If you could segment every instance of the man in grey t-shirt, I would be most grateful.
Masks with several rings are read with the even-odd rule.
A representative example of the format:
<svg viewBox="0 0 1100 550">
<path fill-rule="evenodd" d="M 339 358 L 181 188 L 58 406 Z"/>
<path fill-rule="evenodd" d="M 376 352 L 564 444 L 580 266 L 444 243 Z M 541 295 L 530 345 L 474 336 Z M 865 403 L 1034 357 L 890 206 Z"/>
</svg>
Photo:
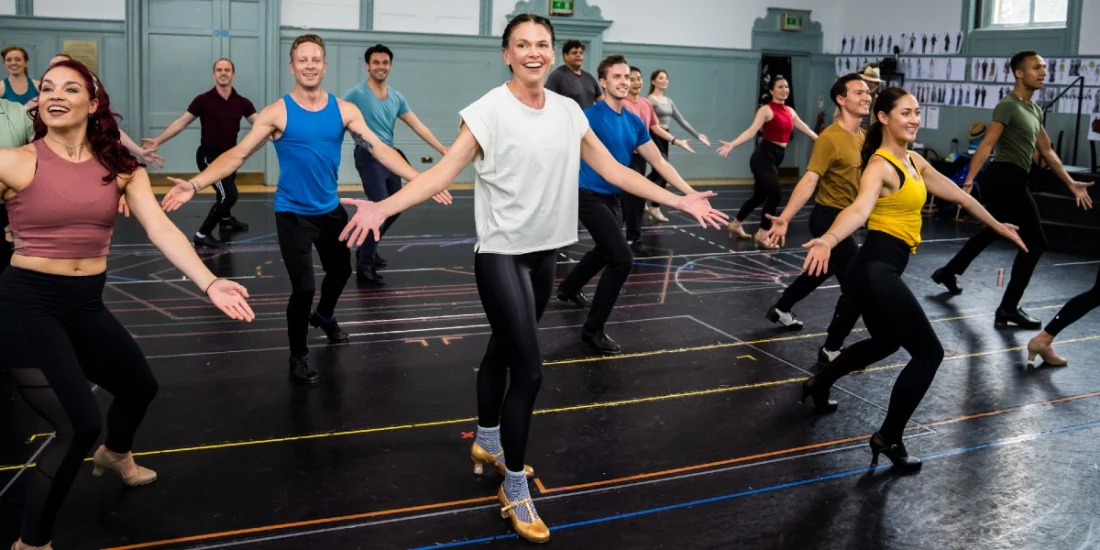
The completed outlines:
<svg viewBox="0 0 1100 550">
<path fill-rule="evenodd" d="M 585 47 L 581 42 L 575 40 L 565 41 L 562 49 L 564 64 L 553 71 L 548 78 L 544 88 L 570 98 L 577 102 L 582 110 L 603 99 L 603 94 L 596 79 L 590 74 L 581 69 L 583 64 Z"/>
</svg>

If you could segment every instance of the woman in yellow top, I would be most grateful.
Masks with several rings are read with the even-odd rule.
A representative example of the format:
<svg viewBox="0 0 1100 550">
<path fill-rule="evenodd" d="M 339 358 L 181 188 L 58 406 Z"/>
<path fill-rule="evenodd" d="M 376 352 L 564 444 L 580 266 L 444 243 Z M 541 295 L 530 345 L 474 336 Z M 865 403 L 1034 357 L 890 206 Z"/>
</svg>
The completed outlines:
<svg viewBox="0 0 1100 550">
<path fill-rule="evenodd" d="M 829 399 L 829 389 L 842 376 L 875 363 L 904 347 L 912 357 L 895 382 L 886 416 L 878 432 L 871 437 L 872 465 L 877 464 L 878 454 L 885 454 L 900 471 L 919 472 L 921 460 L 908 455 L 902 441 L 903 430 L 931 383 L 944 354 L 943 349 L 922 308 L 901 277 L 909 258 L 920 242 L 921 211 L 928 193 L 964 206 L 981 221 L 1025 249 L 1015 226 L 999 223 L 977 201 L 929 165 L 927 161 L 907 150 L 908 143 L 914 141 L 921 122 L 918 101 L 903 89 L 894 87 L 881 92 L 872 111 L 874 118 L 862 149 L 862 174 L 859 193 L 855 201 L 838 215 L 828 232 L 802 246 L 810 250 L 803 266 L 812 276 L 827 270 L 831 248 L 867 222 L 869 231 L 865 242 L 850 265 L 845 291 L 859 301 L 870 337 L 849 347 L 823 371 L 804 382 L 802 401 L 811 396 L 818 412 L 836 411 L 837 404 Z"/>
</svg>

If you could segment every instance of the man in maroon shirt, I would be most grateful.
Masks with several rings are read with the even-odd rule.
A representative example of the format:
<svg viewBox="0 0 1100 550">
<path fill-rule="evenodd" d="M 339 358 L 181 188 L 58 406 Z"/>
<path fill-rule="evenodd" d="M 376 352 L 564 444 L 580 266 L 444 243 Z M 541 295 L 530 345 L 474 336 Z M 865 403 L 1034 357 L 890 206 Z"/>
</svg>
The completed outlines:
<svg viewBox="0 0 1100 550">
<path fill-rule="evenodd" d="M 213 73 L 215 87 L 195 97 L 186 111 L 155 138 L 147 138 L 143 140 L 146 150 L 153 151 L 187 127 L 197 118 L 201 121 L 201 133 L 200 144 L 196 153 L 196 162 L 201 172 L 217 157 L 235 146 L 240 129 L 240 122 L 243 117 L 251 124 L 257 118 L 257 112 L 252 102 L 237 93 L 232 84 L 236 69 L 229 59 L 222 58 L 215 62 Z M 228 231 L 245 231 L 249 226 L 231 215 L 231 209 L 238 197 L 234 173 L 214 184 L 217 199 L 194 238 L 195 246 L 218 247 L 224 242 L 211 235 L 215 225 L 219 225 L 223 236 Z"/>
</svg>

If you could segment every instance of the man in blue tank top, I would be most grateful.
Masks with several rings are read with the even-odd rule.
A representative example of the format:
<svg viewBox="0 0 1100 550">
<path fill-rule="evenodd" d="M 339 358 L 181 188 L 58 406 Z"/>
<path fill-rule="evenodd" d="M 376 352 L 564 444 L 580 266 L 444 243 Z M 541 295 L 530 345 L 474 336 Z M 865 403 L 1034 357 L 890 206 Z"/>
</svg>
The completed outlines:
<svg viewBox="0 0 1100 550">
<path fill-rule="evenodd" d="M 364 60 L 368 74 L 368 78 L 345 92 L 343 99 L 356 105 L 362 112 L 368 127 L 387 145 L 394 147 L 394 130 L 397 119 L 401 119 L 425 142 L 442 155 L 448 150 L 437 140 L 428 127 L 419 120 L 402 94 L 388 85 L 386 81 L 390 73 L 393 53 L 386 45 L 376 44 L 365 51 Z M 380 202 L 401 189 L 401 178 L 386 169 L 367 151 L 357 148 L 354 152 L 354 159 L 367 199 L 374 202 Z M 372 286 L 381 286 L 385 284 L 384 278 L 375 269 L 385 266 L 385 261 L 377 254 L 378 242 L 372 235 L 359 247 L 356 264 L 357 281 Z M 396 220 L 397 215 L 386 220 L 380 230 L 383 236 Z"/>
<path fill-rule="evenodd" d="M 359 108 L 322 90 L 322 81 L 326 68 L 324 40 L 315 34 L 306 34 L 296 38 L 290 49 L 290 68 L 296 83 L 294 90 L 263 109 L 255 120 L 251 130 L 236 146 L 218 157 L 204 170 L 189 181 L 170 178 L 175 185 L 161 202 L 165 210 L 172 211 L 191 199 L 197 191 L 218 181 L 239 169 L 251 154 L 272 137 L 279 160 L 280 174 L 275 199 L 276 222 L 281 254 L 293 287 L 286 313 L 290 343 L 290 374 L 295 381 L 312 384 L 319 382 L 319 372 L 310 364 L 306 342 L 309 325 L 322 328 L 331 344 L 348 342 L 349 338 L 336 323 L 334 308 L 351 273 L 349 247 L 338 239 L 349 218 L 337 196 L 337 175 L 345 129 L 350 132 L 357 145 L 373 155 L 386 169 L 410 181 L 418 174 L 398 153 L 375 135 L 367 126 Z M 315 289 L 312 247 L 317 249 L 325 274 L 316 311 L 310 312 Z"/>
</svg>

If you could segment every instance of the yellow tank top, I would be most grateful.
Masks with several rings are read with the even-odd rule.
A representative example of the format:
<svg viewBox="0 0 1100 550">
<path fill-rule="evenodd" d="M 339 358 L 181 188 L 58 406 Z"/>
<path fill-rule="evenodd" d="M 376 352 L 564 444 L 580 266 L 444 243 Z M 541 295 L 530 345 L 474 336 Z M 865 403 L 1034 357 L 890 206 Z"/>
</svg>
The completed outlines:
<svg viewBox="0 0 1100 550">
<path fill-rule="evenodd" d="M 914 254 L 919 243 L 922 221 L 921 212 L 927 198 L 927 191 L 923 180 L 918 173 L 915 177 L 906 166 L 887 150 L 880 148 L 874 153 L 890 162 L 904 179 L 899 190 L 888 196 L 878 198 L 868 220 L 868 229 L 880 231 L 896 237 L 906 243 Z"/>
</svg>

